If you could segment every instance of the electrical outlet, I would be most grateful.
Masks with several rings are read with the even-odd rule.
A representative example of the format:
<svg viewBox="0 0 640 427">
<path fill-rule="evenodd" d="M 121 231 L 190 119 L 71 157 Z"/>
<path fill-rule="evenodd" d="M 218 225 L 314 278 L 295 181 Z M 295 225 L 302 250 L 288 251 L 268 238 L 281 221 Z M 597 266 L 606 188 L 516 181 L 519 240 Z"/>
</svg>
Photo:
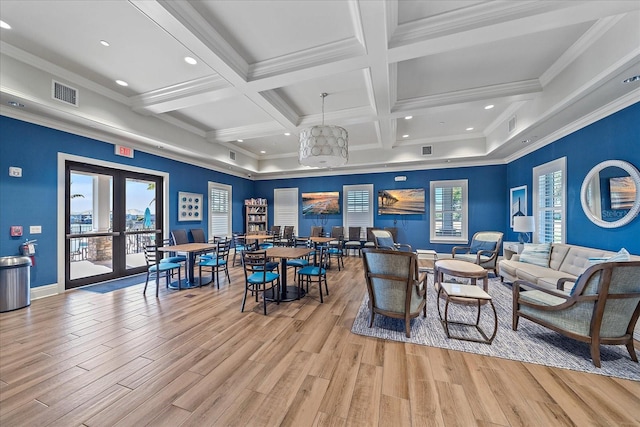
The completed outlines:
<svg viewBox="0 0 640 427">
<path fill-rule="evenodd" d="M 14 177 L 22 177 L 22 169 L 18 167 L 9 167 L 9 176 Z"/>
</svg>

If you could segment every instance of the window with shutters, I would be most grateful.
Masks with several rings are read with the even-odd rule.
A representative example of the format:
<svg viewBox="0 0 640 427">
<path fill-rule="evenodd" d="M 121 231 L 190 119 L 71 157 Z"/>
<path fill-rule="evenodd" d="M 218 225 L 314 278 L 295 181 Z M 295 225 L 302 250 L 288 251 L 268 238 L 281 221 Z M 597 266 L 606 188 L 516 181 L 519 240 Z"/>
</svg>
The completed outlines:
<svg viewBox="0 0 640 427">
<path fill-rule="evenodd" d="M 533 214 L 535 218 L 536 226 L 536 230 L 534 233 L 534 243 L 565 243 L 566 239 L 565 231 L 566 207 L 566 156 L 548 163 L 538 166 L 533 169 Z"/>
<path fill-rule="evenodd" d="M 232 212 L 232 206 L 230 202 L 232 199 L 232 187 L 228 185 L 211 182 L 208 183 L 209 201 L 209 241 L 215 237 L 224 237 L 231 236 Z"/>
<path fill-rule="evenodd" d="M 298 188 L 281 188 L 279 189 L 274 189 L 274 214 L 273 225 L 288 226 L 294 226 L 294 235 L 299 235 L 298 222 L 298 208 L 299 204 L 298 197 Z"/>
<path fill-rule="evenodd" d="M 366 240 L 366 227 L 373 227 L 373 184 L 364 184 L 360 185 L 343 185 L 343 222 L 346 234 L 349 227 L 361 227 L 361 240 Z"/>
<path fill-rule="evenodd" d="M 468 197 L 467 193 L 468 185 L 467 180 L 452 180 L 450 181 L 432 181 L 430 184 L 430 242 L 435 243 L 451 243 L 468 242 L 468 207 L 467 203 Z"/>
</svg>

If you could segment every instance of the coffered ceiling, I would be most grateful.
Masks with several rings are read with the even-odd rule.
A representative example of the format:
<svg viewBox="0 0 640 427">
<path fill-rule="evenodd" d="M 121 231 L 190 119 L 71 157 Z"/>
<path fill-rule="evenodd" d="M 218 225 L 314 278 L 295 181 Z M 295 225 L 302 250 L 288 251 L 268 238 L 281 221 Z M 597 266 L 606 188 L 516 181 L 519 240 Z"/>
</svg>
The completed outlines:
<svg viewBox="0 0 640 427">
<path fill-rule="evenodd" d="M 640 100 L 640 82 L 622 83 L 625 78 L 640 74 L 640 1 L 446 1 L 372 0 L 100 1 L 55 1 L 1 0 L 0 19 L 12 27 L 1 31 L 0 113 L 57 128 L 235 174 L 263 178 L 372 171 L 418 169 L 464 165 L 504 163 Z M 298 135 L 301 129 L 322 122 L 320 93 L 327 92 L 324 123 L 342 126 L 349 132 L 349 163 L 330 172 L 298 165 Z M 52 80 L 78 90 L 78 107 L 51 98 Z M 196 59 L 195 66 L 185 62 L 184 57 Z M 128 82 L 128 87 L 117 85 L 116 80 Z"/>
</svg>

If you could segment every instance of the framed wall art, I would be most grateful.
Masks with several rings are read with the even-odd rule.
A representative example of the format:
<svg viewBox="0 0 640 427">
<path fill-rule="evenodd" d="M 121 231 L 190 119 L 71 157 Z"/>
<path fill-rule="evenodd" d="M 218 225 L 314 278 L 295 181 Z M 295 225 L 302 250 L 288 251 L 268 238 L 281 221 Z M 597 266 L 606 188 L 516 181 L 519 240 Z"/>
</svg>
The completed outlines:
<svg viewBox="0 0 640 427">
<path fill-rule="evenodd" d="M 185 192 L 178 192 L 178 221 L 201 221 L 202 217 L 202 213 L 203 195 L 201 194 Z"/>
<path fill-rule="evenodd" d="M 510 189 L 510 225 L 512 229 L 514 225 L 513 218 L 517 216 L 527 216 L 527 185 L 523 186 L 517 187 Z"/>
</svg>

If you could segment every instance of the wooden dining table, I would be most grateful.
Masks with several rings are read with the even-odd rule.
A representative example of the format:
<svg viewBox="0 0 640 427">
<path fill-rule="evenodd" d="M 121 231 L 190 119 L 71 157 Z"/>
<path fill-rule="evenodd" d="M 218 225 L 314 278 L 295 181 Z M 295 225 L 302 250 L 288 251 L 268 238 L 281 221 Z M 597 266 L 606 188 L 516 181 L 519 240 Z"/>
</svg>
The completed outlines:
<svg viewBox="0 0 640 427">
<path fill-rule="evenodd" d="M 181 288 L 190 288 L 197 287 L 194 277 L 195 258 L 198 254 L 211 251 L 216 249 L 216 244 L 208 243 L 189 243 L 185 244 L 182 244 L 158 247 L 157 250 L 161 252 L 169 252 L 186 253 L 187 255 L 186 263 L 185 267 L 187 274 L 185 281 Z M 171 288 L 179 288 L 181 286 L 175 287 L 170 285 Z"/>
<path fill-rule="evenodd" d="M 286 302 L 296 300 L 305 295 L 305 291 L 302 289 L 299 290 L 297 286 L 287 286 L 287 260 L 290 259 L 302 258 L 312 252 L 313 248 L 295 247 L 278 246 L 266 249 L 266 255 L 270 258 L 279 258 L 281 261 L 280 272 L 281 270 L 281 289 L 280 302 Z"/>
</svg>

